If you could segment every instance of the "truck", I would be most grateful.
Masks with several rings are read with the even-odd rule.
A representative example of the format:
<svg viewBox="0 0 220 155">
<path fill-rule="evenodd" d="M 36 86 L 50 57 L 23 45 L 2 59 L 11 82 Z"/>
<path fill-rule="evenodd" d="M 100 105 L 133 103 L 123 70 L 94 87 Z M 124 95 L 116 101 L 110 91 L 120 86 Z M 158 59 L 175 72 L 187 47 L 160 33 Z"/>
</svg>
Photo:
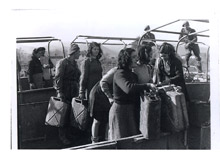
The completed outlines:
<svg viewBox="0 0 220 155">
<path fill-rule="evenodd" d="M 193 101 L 190 105 L 189 114 L 190 127 L 185 131 L 175 133 L 161 133 L 159 139 L 145 139 L 142 134 L 123 138 L 113 141 L 104 141 L 92 144 L 91 143 L 89 134 L 76 128 L 72 128 L 72 142 L 69 146 L 65 146 L 58 141 L 58 131 L 57 127 L 45 125 L 45 117 L 46 117 L 49 100 L 51 96 L 56 96 L 56 92 L 53 86 L 53 81 L 55 68 L 51 68 L 51 83 L 50 87 L 38 89 L 30 89 L 27 76 L 25 73 L 27 69 L 24 62 L 21 66 L 22 72 L 17 71 L 17 104 L 13 105 L 17 107 L 17 111 L 11 114 L 16 118 L 17 124 L 17 145 L 18 149 L 65 149 L 69 150 L 86 149 L 160 149 L 211 149 L 210 118 L 210 74 L 209 45 L 204 42 L 196 42 L 202 49 L 202 62 L 203 72 L 199 73 L 195 66 L 195 58 L 190 58 L 190 67 L 183 66 L 187 90 L 191 101 Z M 161 38 L 151 39 L 144 39 L 144 34 L 139 37 L 133 38 L 80 35 L 75 37 L 72 42 L 78 44 L 82 50 L 86 51 L 88 44 L 93 41 L 99 42 L 107 56 L 100 60 L 103 62 L 104 73 L 108 71 L 111 68 L 117 65 L 117 54 L 119 50 L 125 47 L 131 47 L 135 48 L 143 44 L 143 42 L 148 41 L 154 42 L 157 49 L 159 49 L 160 45 L 164 42 L 172 43 L 176 49 L 176 53 L 182 58 L 184 65 L 184 56 L 185 52 L 183 46 L 185 45 L 181 42 L 184 37 L 179 39 L 173 40 Z M 27 37 L 23 38 L 17 38 L 17 44 L 40 43 L 47 43 L 47 53 L 55 66 L 58 60 L 66 57 L 64 46 L 61 40 L 53 37 Z M 181 33 L 170 30 L 162 29 L 179 22 L 188 21 L 204 24 L 210 23 L 208 20 L 192 19 L 180 19 L 164 24 L 153 29 L 148 30 L 148 32 L 156 33 L 165 35 L 165 38 L 169 38 L 169 35 L 178 35 Z M 207 29 L 188 35 L 196 35 L 200 38 L 209 38 L 209 35 L 203 33 L 210 31 Z M 52 52 L 51 48 L 52 42 L 57 42 L 61 44 L 60 49 Z M 179 141 L 183 132 L 185 133 L 182 141 Z M 17 52 L 17 56 L 21 55 L 21 50 Z M 78 61 L 79 65 L 83 57 Z"/>
</svg>

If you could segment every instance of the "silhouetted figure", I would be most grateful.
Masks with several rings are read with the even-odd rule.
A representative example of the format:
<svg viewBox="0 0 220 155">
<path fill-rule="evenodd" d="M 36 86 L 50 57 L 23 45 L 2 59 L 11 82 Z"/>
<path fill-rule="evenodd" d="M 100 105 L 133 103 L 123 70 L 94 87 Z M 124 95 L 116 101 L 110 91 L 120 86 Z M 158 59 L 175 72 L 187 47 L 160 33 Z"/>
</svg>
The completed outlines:
<svg viewBox="0 0 220 155">
<path fill-rule="evenodd" d="M 190 26 L 188 21 L 186 21 L 182 26 L 183 28 L 181 29 L 181 33 L 179 37 L 180 40 L 183 36 L 187 35 L 188 36 L 181 41 L 185 42 L 185 48 L 187 52 L 186 57 L 186 64 L 188 68 L 189 64 L 189 60 L 192 54 L 192 52 L 191 54 L 192 50 L 196 58 L 197 62 L 197 66 L 198 72 L 202 72 L 202 67 L 200 54 L 200 50 L 198 44 L 196 43 L 197 41 L 197 36 L 196 34 L 192 35 L 188 35 L 195 32 L 196 32 L 194 28 L 193 30 Z"/>
</svg>

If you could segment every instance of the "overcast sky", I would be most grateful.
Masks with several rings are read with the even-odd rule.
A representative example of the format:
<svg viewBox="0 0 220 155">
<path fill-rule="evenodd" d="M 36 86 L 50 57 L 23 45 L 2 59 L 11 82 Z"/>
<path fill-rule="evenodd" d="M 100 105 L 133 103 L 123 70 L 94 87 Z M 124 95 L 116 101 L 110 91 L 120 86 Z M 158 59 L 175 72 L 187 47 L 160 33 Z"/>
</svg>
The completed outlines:
<svg viewBox="0 0 220 155">
<path fill-rule="evenodd" d="M 15 29 L 15 33 L 16 37 L 45 36 L 53 36 L 61 39 L 64 41 L 70 41 L 74 39 L 76 35 L 93 35 L 119 37 L 136 37 L 142 34 L 145 26 L 149 24 L 152 29 L 167 23 L 180 19 L 211 19 L 214 13 L 210 8 L 210 4 L 208 2 L 204 3 L 200 3 L 189 0 L 179 2 L 181 1 L 157 0 L 150 1 L 144 0 L 128 0 L 124 1 L 114 0 L 109 1 L 89 0 L 84 0 L 76 1 L 76 0 L 66 4 L 65 1 L 61 1 L 48 3 L 39 3 L 39 1 L 33 5 L 26 6 L 24 3 L 19 3 L 12 5 L 12 15 L 16 26 Z M 197 31 L 209 28 L 208 24 L 195 25 L 192 21 L 191 26 L 197 30 Z M 172 31 L 180 31 L 183 22 L 180 22 L 172 27 Z M 185 2 L 189 2 L 191 4 L 183 4 Z M 157 34 L 155 34 L 157 38 Z"/>
</svg>

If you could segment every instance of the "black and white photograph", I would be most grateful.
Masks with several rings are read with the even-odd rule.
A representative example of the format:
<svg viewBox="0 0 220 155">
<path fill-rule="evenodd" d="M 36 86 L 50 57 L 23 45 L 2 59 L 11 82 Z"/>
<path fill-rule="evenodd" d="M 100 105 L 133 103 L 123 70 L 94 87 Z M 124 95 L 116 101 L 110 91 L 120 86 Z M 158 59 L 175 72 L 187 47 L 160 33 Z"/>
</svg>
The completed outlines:
<svg viewBox="0 0 220 155">
<path fill-rule="evenodd" d="M 12 39 L 9 52 L 10 56 L 10 99 L 9 109 L 10 125 L 9 145 L 9 150 L 145 150 L 220 150 L 220 103 L 219 40 L 219 12 L 214 2 L 204 1 L 192 1 L 156 0 L 152 1 L 136 0 L 117 1 L 97 0 L 74 0 L 72 1 L 41 1 L 24 3 L 17 1 L 12 4 L 9 12 L 11 19 L 10 27 Z"/>
</svg>

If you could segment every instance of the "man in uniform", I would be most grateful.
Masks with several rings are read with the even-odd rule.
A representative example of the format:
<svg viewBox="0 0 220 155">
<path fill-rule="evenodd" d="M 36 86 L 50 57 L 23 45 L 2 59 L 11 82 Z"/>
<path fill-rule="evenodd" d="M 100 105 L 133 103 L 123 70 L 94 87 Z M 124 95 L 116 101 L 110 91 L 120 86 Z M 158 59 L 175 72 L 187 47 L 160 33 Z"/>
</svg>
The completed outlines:
<svg viewBox="0 0 220 155">
<path fill-rule="evenodd" d="M 191 54 L 192 50 L 196 58 L 197 62 L 197 66 L 198 72 L 202 72 L 202 67 L 201 63 L 200 50 L 198 44 L 196 43 L 197 41 L 197 36 L 196 34 L 192 35 L 188 35 L 195 32 L 196 32 L 194 28 L 193 30 L 190 26 L 188 21 L 186 21 L 182 26 L 183 28 L 181 29 L 181 33 L 179 37 L 180 40 L 183 36 L 187 35 L 187 37 L 183 39 L 183 42 L 185 42 L 185 49 L 187 50 L 186 59 L 186 64 L 188 68 L 189 66 L 189 60 L 192 54 L 192 52 Z"/>
</svg>

